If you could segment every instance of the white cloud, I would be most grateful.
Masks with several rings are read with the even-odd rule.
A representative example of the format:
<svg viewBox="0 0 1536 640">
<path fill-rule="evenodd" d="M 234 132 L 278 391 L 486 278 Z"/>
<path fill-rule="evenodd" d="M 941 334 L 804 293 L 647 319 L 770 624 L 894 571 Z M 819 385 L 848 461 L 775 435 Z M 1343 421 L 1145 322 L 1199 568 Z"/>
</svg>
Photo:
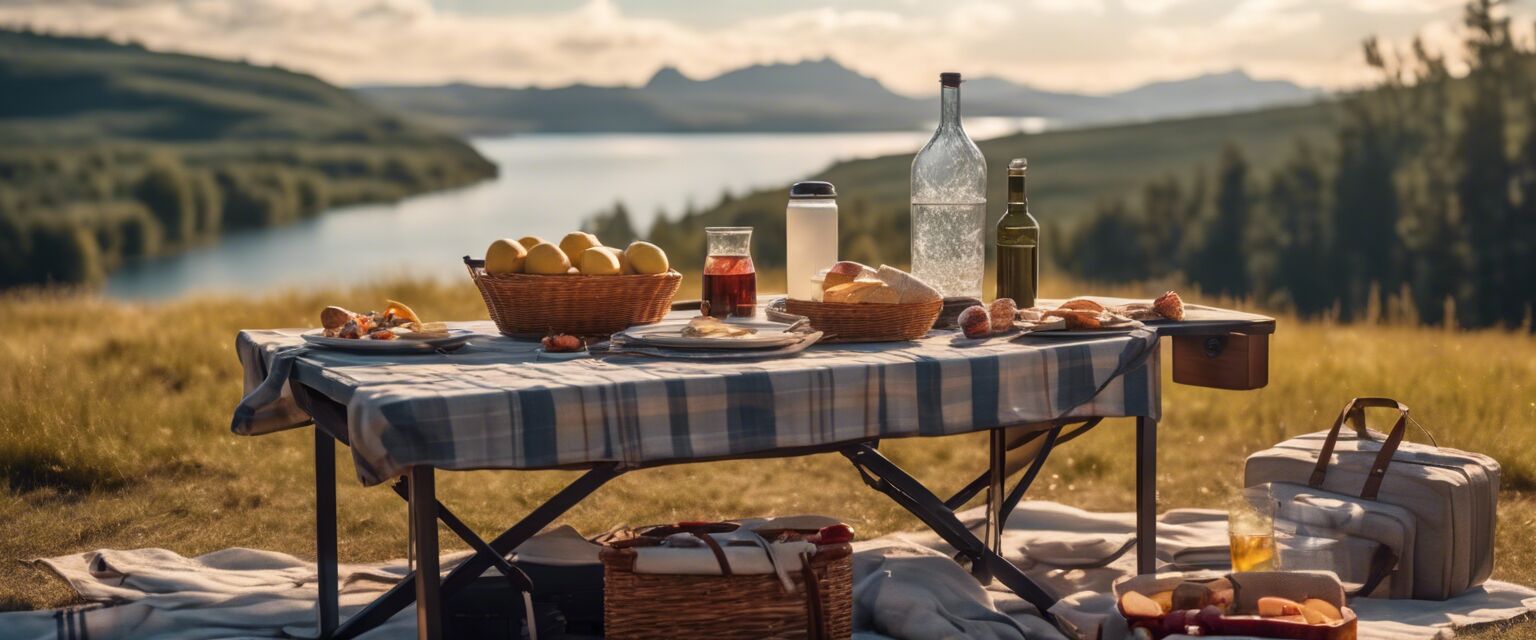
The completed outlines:
<svg viewBox="0 0 1536 640">
<path fill-rule="evenodd" d="M 1030 6 L 1037 11 L 1060 13 L 1071 13 L 1078 12 L 1099 15 L 1105 14 L 1105 5 L 1103 0 L 1032 0 Z"/>
<path fill-rule="evenodd" d="M 1148 81 L 1243 66 L 1258 75 L 1279 76 L 1311 84 L 1353 84 L 1366 72 L 1358 57 L 1358 41 L 1372 32 L 1397 41 L 1435 20 L 1455 22 L 1454 8 L 1423 16 L 1366 11 L 1439 7 L 1452 0 L 1125 0 L 1110 8 L 1104 0 L 947 0 L 942 3 L 884 3 L 864 10 L 828 6 L 776 12 L 767 9 L 705 25 L 651 14 L 631 15 L 614 0 L 589 0 L 567 11 L 514 9 L 496 15 L 467 15 L 436 9 L 430 0 L 0 0 L 0 24 L 31 25 L 51 30 L 137 39 L 153 48 L 280 64 L 344 84 L 473 82 L 499 85 L 640 84 L 662 65 L 674 65 L 693 77 L 704 77 L 749 64 L 832 57 L 903 92 L 933 92 L 937 72 L 958 69 L 970 75 L 997 75 L 1054 89 L 1109 91 Z"/>
<path fill-rule="evenodd" d="M 1349 5 L 1356 10 L 1372 13 L 1396 13 L 1417 14 L 1432 13 L 1450 9 L 1456 9 L 1464 6 L 1466 0 L 1350 0 Z"/>
<path fill-rule="evenodd" d="M 1122 6 L 1127 10 L 1133 13 L 1145 16 L 1157 16 L 1181 5 L 1189 4 L 1190 0 L 1122 0 Z"/>
</svg>

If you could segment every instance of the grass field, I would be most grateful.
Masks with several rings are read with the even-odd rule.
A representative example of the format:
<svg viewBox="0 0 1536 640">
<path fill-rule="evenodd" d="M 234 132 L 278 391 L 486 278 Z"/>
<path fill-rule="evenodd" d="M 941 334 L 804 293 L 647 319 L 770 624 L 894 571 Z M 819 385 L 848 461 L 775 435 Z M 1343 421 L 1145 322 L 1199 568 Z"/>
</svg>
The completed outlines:
<svg viewBox="0 0 1536 640">
<path fill-rule="evenodd" d="M 310 433 L 301 430 L 257 438 L 234 437 L 226 426 L 241 392 L 232 338 L 240 328 L 310 326 L 325 303 L 371 309 L 386 296 L 410 301 L 428 318 L 483 318 L 485 312 L 472 288 L 460 285 L 398 283 L 338 292 L 275 295 L 258 299 L 207 298 L 143 307 L 55 293 L 0 296 L 7 336 L 0 346 L 0 463 L 8 484 L 0 499 L 0 609 L 51 607 L 71 602 L 70 592 L 24 559 L 102 548 L 166 547 L 190 556 L 234 545 L 274 549 L 312 558 Z M 1536 417 L 1536 342 L 1527 333 L 1446 331 L 1388 325 L 1340 325 L 1283 318 L 1272 345 L 1271 383 L 1265 390 L 1237 393 L 1167 385 L 1159 471 L 1161 506 L 1220 506 L 1237 491 L 1244 455 L 1293 434 L 1321 429 L 1351 395 L 1386 395 L 1405 400 L 1443 445 L 1490 453 L 1505 467 L 1496 578 L 1536 584 Z M 847 518 L 867 537 L 919 526 L 884 497 L 865 488 L 841 457 L 825 455 L 784 460 L 686 465 L 636 472 L 613 482 L 571 513 L 566 521 L 589 533 L 617 525 L 769 513 L 822 512 Z M 1054 455 L 1032 495 L 1097 509 L 1132 509 L 1132 440 L 1128 421 L 1113 421 Z M 572 477 L 568 472 L 521 473 L 442 473 L 440 495 L 481 532 L 496 531 Z M 348 476 L 349 459 L 339 451 L 342 561 L 380 560 L 405 555 L 404 504 L 384 488 L 363 488 Z M 889 442 L 881 447 L 895 460 L 941 488 L 953 489 L 983 465 L 984 435 Z M 1518 637 L 1536 638 L 1536 624 L 1515 627 Z"/>
</svg>

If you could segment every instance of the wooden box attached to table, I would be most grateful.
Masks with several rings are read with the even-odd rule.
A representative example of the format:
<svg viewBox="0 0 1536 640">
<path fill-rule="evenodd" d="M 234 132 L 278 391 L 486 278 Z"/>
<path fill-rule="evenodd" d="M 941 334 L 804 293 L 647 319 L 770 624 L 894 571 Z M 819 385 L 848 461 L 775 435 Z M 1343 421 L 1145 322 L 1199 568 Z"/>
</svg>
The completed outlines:
<svg viewBox="0 0 1536 640">
<path fill-rule="evenodd" d="M 1173 378 L 1176 383 L 1189 385 L 1232 390 L 1251 390 L 1267 386 L 1269 334 L 1228 333 L 1214 336 L 1191 335 L 1173 337 Z"/>
</svg>

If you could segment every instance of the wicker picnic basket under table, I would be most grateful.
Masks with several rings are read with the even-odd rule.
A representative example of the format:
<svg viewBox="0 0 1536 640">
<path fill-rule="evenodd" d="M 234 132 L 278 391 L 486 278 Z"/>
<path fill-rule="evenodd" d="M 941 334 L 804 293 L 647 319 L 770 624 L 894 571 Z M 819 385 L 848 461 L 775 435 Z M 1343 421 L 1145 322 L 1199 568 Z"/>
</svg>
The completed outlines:
<svg viewBox="0 0 1536 640">
<path fill-rule="evenodd" d="M 849 544 L 822 545 L 804 564 L 787 572 L 796 586 L 794 593 L 787 593 L 776 574 L 684 575 L 635 573 L 633 569 L 637 553 L 633 548 L 605 548 L 600 554 L 605 571 L 604 606 L 604 637 L 615 640 L 647 640 L 673 638 L 741 640 L 774 639 L 844 640 L 852 636 L 852 550 Z"/>
<path fill-rule="evenodd" d="M 785 312 L 808 318 L 811 326 L 825 334 L 820 342 L 878 342 L 914 340 L 923 338 L 933 326 L 943 308 L 943 300 L 934 300 L 929 302 L 888 304 L 876 303 L 839 303 L 786 299 Z"/>
<path fill-rule="evenodd" d="M 683 276 L 675 271 L 652 275 L 586 275 L 486 274 L 483 261 L 464 257 L 465 264 L 500 332 L 511 337 L 541 337 L 555 332 L 581 336 L 606 336 L 631 326 L 658 322 L 668 313 Z"/>
</svg>

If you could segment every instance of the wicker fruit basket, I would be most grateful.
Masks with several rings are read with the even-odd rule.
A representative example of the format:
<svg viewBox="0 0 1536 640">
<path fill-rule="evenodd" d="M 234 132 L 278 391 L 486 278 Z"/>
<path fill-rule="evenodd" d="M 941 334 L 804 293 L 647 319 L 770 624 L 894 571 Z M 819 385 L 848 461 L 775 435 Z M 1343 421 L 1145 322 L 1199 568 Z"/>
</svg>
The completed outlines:
<svg viewBox="0 0 1536 640">
<path fill-rule="evenodd" d="M 600 554 L 605 571 L 604 606 L 604 637 L 616 640 L 642 640 L 682 638 L 742 640 L 771 639 L 841 640 L 852 637 L 852 552 L 849 544 L 825 545 L 789 575 L 796 587 L 794 593 L 787 593 L 776 574 L 687 575 L 639 574 L 632 571 L 638 553 L 633 549 L 605 548 Z M 815 578 L 813 588 L 807 588 L 811 575 Z"/>
<path fill-rule="evenodd" d="M 663 274 L 590 276 L 582 275 L 486 274 L 483 261 L 464 257 L 465 264 L 485 303 L 491 318 L 503 334 L 514 337 L 541 337 L 550 333 L 561 333 L 584 336 L 605 336 L 634 325 L 658 322 L 667 314 L 683 277 L 674 270 Z"/>
<path fill-rule="evenodd" d="M 895 304 L 861 303 L 835 303 L 787 299 L 784 307 L 788 313 L 807 317 L 812 327 L 825 333 L 821 342 L 879 342 L 917 340 L 927 334 L 942 311 L 943 300 L 934 300 L 930 302 Z"/>
</svg>

